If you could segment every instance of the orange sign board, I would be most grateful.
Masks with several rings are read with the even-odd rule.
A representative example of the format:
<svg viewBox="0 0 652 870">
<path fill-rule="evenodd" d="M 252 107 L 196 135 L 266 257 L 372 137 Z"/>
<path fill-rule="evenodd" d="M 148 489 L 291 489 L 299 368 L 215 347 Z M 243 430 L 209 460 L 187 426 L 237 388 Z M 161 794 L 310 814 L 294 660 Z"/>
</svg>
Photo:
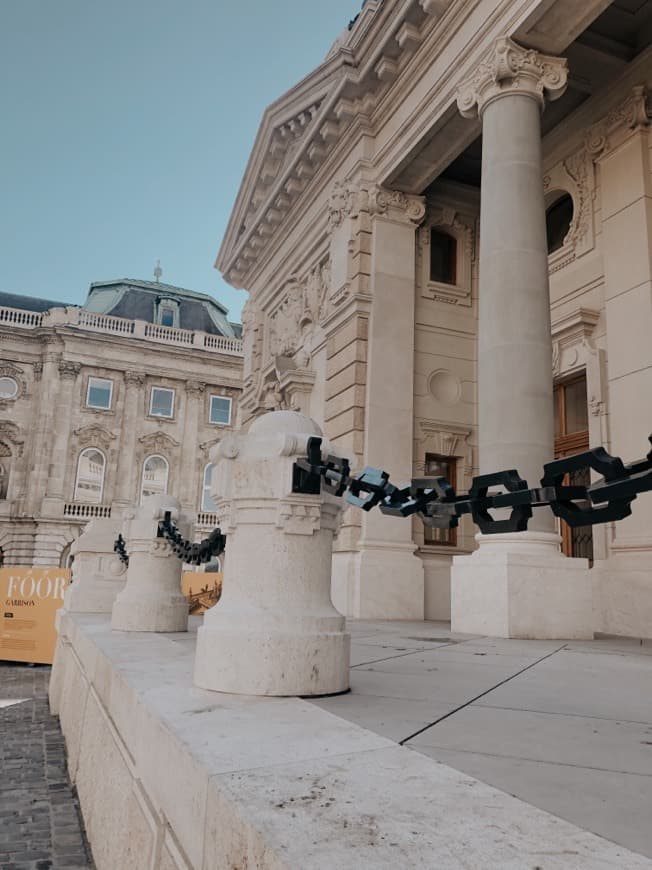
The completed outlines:
<svg viewBox="0 0 652 870">
<path fill-rule="evenodd" d="M 2 619 L 0 634 L 0 660 L 52 664 L 57 636 L 55 626 L 55 613 L 63 603 L 64 591 L 70 581 L 70 570 L 59 568 L 9 567 L 0 569 L 0 603 Z"/>
<path fill-rule="evenodd" d="M 200 615 L 204 613 L 218 602 L 221 595 L 222 585 L 222 573 L 194 572 L 184 572 L 182 576 L 182 586 L 183 594 L 188 598 L 189 606 L 189 614 L 194 615 Z"/>
</svg>

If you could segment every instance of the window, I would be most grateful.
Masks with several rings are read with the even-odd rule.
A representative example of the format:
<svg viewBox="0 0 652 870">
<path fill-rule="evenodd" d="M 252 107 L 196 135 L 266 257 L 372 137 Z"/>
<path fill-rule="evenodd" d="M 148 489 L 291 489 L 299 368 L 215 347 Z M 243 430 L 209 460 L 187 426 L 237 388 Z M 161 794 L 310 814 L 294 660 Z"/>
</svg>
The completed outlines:
<svg viewBox="0 0 652 870">
<path fill-rule="evenodd" d="M 430 280 L 439 283 L 454 285 L 457 279 L 457 240 L 451 236 L 433 227 L 430 233 Z"/>
<path fill-rule="evenodd" d="M 589 448 L 587 387 L 585 374 L 555 385 L 554 392 L 555 436 L 555 459 L 581 452 Z M 593 560 L 593 547 L 592 526 L 570 528 L 564 521 L 560 519 L 560 533 L 562 537 L 562 551 L 568 556 L 588 558 L 591 564 Z M 586 486 L 590 484 L 590 473 L 588 469 L 582 469 L 568 475 L 564 483 L 568 485 Z"/>
<path fill-rule="evenodd" d="M 210 463 L 205 466 L 203 477 L 201 504 L 200 510 L 204 512 L 214 512 L 217 510 L 217 506 L 211 496 L 211 488 L 213 465 Z"/>
<path fill-rule="evenodd" d="M 546 210 L 546 223 L 548 250 L 549 255 L 562 248 L 572 222 L 574 209 L 572 197 L 568 194 L 564 194 Z"/>
<path fill-rule="evenodd" d="M 174 327 L 175 313 L 171 308 L 166 307 L 161 309 L 160 321 L 162 326 Z"/>
<path fill-rule="evenodd" d="M 179 327 L 179 302 L 175 299 L 164 297 L 158 297 L 156 301 L 156 322 L 161 325 L 168 327 Z"/>
<path fill-rule="evenodd" d="M 91 408 L 107 410 L 111 409 L 113 382 L 110 380 L 93 377 L 89 377 L 87 390 L 86 405 Z"/>
<path fill-rule="evenodd" d="M 425 476 L 436 477 L 444 477 L 454 488 L 456 485 L 456 465 L 458 461 L 454 458 L 441 456 L 433 454 L 426 454 L 424 469 Z M 435 528 L 424 525 L 424 544 L 434 545 L 457 546 L 457 529 Z"/>
<path fill-rule="evenodd" d="M 157 387 L 153 387 L 151 391 L 150 411 L 150 415 L 161 417 L 172 418 L 174 411 L 174 397 L 175 393 L 173 389 L 169 389 Z"/>
<path fill-rule="evenodd" d="M 163 457 L 159 455 L 153 455 L 146 458 L 143 464 L 143 469 L 141 485 L 141 495 L 140 499 L 141 505 L 144 498 L 156 494 L 165 494 L 167 491 L 169 468 L 167 460 Z"/>
<path fill-rule="evenodd" d="M 18 394 L 18 384 L 15 379 L 8 377 L 0 377 L 0 399 L 15 399 Z"/>
<path fill-rule="evenodd" d="M 224 425 L 229 425 L 231 418 L 231 399 L 223 396 L 211 395 L 210 400 L 210 414 L 209 419 L 210 423 Z"/>
<path fill-rule="evenodd" d="M 6 500 L 8 491 L 9 471 L 8 466 L 3 463 L 0 463 L 0 500 Z"/>
<path fill-rule="evenodd" d="M 81 452 L 78 461 L 73 501 L 77 502 L 98 504 L 102 502 L 105 467 L 105 458 L 103 453 L 95 448 L 87 448 Z"/>
</svg>

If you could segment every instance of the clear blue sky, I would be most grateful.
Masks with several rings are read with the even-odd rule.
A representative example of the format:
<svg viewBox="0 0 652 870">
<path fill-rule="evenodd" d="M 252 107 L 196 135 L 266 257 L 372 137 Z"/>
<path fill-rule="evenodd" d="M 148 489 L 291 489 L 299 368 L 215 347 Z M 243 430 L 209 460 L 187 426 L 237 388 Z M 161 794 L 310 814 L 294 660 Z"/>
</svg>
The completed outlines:
<svg viewBox="0 0 652 870">
<path fill-rule="evenodd" d="M 125 277 L 151 279 L 157 257 L 161 259 L 163 281 L 215 295 L 229 307 L 231 319 L 237 319 L 246 296 L 224 284 L 213 264 L 264 108 L 322 61 L 332 42 L 360 9 L 360 0 L 89 0 L 0 0 L 0 290 L 82 304 L 90 282 Z"/>
</svg>

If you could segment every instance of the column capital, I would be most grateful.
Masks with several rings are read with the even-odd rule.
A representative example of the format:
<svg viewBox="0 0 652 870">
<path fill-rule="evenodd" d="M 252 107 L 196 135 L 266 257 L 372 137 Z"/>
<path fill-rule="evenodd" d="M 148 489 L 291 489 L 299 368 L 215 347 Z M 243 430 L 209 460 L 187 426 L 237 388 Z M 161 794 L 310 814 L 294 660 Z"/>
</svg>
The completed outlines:
<svg viewBox="0 0 652 870">
<path fill-rule="evenodd" d="M 130 386 L 141 387 L 145 384 L 145 375 L 144 373 L 128 370 L 124 374 L 125 385 L 126 384 Z"/>
<path fill-rule="evenodd" d="M 515 94 L 528 96 L 538 101 L 542 109 L 546 99 L 554 100 L 562 96 L 566 89 L 568 72 L 566 59 L 542 54 L 536 50 L 523 48 L 508 37 L 500 37 L 494 43 L 473 74 L 458 86 L 457 97 L 458 108 L 463 117 L 470 118 L 481 117 L 488 104 L 503 96 Z"/>
<path fill-rule="evenodd" d="M 422 221 L 425 215 L 425 197 L 407 194 L 401 191 L 384 188 L 373 182 L 362 181 L 358 182 L 336 182 L 332 190 L 329 205 L 329 223 L 331 231 L 339 226 L 346 217 L 357 218 L 363 213 L 371 217 L 383 215 L 395 220 L 404 220 L 416 225 Z"/>
<path fill-rule="evenodd" d="M 372 216 L 385 216 L 393 220 L 418 225 L 424 219 L 426 210 L 425 197 L 403 193 L 402 191 L 387 189 L 373 184 L 369 189 L 369 211 Z"/>
<path fill-rule="evenodd" d="M 199 397 L 205 392 L 206 387 L 205 383 L 198 381 L 194 380 L 190 380 L 186 382 L 186 391 L 187 395 L 194 398 Z"/>
<path fill-rule="evenodd" d="M 81 365 L 80 363 L 67 360 L 60 360 L 59 363 L 58 368 L 60 376 L 63 379 L 75 380 L 81 369 Z"/>
</svg>

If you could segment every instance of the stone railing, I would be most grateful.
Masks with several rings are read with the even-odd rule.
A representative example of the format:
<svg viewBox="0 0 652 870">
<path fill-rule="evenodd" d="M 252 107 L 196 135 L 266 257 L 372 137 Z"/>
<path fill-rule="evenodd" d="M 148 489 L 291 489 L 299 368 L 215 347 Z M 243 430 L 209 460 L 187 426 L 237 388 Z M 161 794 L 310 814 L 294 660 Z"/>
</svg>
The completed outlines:
<svg viewBox="0 0 652 870">
<path fill-rule="evenodd" d="M 198 512 L 196 518 L 196 526 L 210 528 L 215 528 L 218 524 L 217 513 L 213 512 Z"/>
<path fill-rule="evenodd" d="M 41 313 L 28 311 L 6 307 L 0 307 L 0 324 L 29 328 L 35 328 L 42 325 L 43 314 Z"/>
<path fill-rule="evenodd" d="M 65 503 L 63 513 L 64 517 L 84 520 L 98 518 L 110 518 L 111 514 L 111 505 L 75 503 Z"/>
<path fill-rule="evenodd" d="M 43 313 L 27 311 L 6 307 L 0 307 L 0 325 L 16 326 L 22 328 L 33 329 L 45 326 L 71 326 L 94 332 L 130 337 L 163 344 L 195 348 L 211 352 L 237 356 L 242 356 L 244 342 L 240 339 L 149 323 L 141 320 L 135 320 L 87 311 L 70 305 L 69 307 L 55 308 Z"/>
</svg>

